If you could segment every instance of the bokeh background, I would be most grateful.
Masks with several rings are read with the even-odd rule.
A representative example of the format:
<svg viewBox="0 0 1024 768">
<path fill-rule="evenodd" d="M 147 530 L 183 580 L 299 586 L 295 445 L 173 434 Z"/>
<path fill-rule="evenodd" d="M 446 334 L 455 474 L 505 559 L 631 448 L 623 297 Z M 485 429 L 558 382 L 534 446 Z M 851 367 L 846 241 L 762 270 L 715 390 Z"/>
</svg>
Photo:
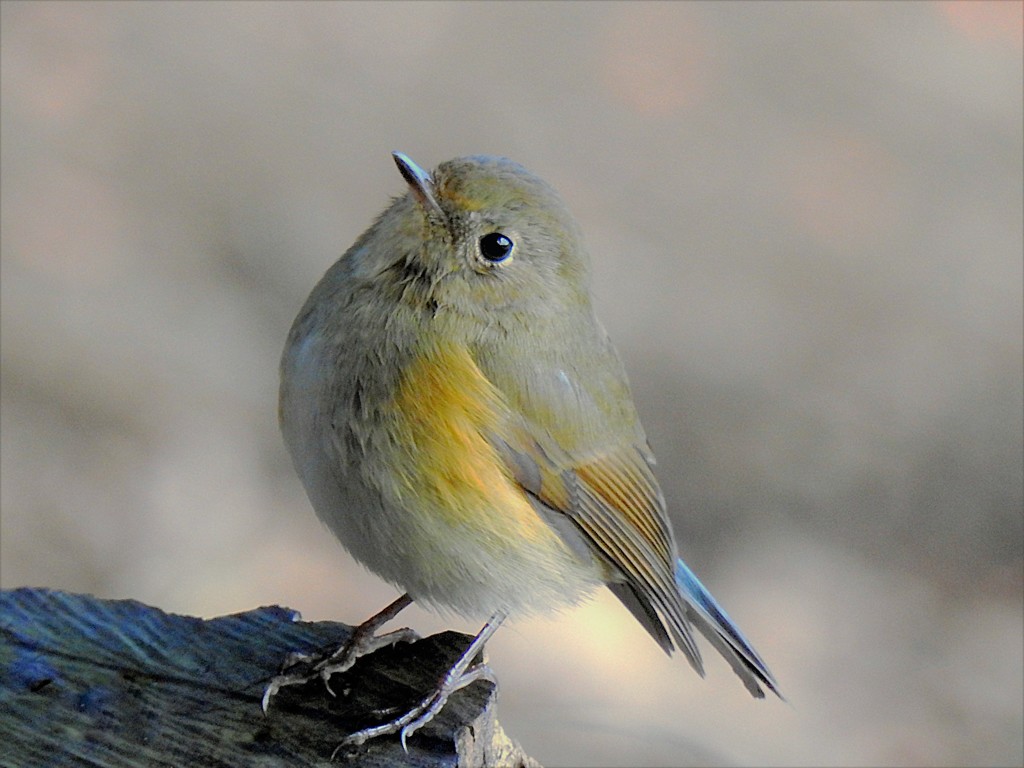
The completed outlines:
<svg viewBox="0 0 1024 768">
<path fill-rule="evenodd" d="M 506 730 L 548 766 L 725 764 L 826 765 L 1020 765 L 1022 761 L 1022 549 L 1022 3 L 314 3 L 2 3 L 2 380 L 0 581 L 138 599 L 174 612 L 211 616 L 277 603 L 314 618 L 360 622 L 396 593 L 357 567 L 313 517 L 274 423 L 278 357 L 291 320 L 315 281 L 403 185 L 388 152 L 400 148 L 426 167 L 464 153 L 506 154 L 553 182 L 579 217 L 593 255 L 598 308 L 626 362 L 659 466 L 683 554 L 768 659 L 791 703 L 753 701 L 714 654 L 703 682 L 679 658 L 667 659 L 609 594 L 572 613 L 510 624 L 488 647 L 503 685 L 499 711 Z M 423 632 L 477 625 L 412 609 L 404 618 Z"/>
</svg>

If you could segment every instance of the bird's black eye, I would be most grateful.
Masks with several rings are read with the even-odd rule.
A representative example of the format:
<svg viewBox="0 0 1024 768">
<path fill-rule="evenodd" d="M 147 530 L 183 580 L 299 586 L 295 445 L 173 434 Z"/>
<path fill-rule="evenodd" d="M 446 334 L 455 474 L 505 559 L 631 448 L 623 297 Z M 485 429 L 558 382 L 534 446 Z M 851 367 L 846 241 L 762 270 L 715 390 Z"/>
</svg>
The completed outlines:
<svg viewBox="0 0 1024 768">
<path fill-rule="evenodd" d="M 481 237 L 479 243 L 480 254 L 487 261 L 491 263 L 496 264 L 503 262 L 510 258 L 514 247 L 514 243 L 511 238 L 500 232 L 493 232 Z"/>
</svg>

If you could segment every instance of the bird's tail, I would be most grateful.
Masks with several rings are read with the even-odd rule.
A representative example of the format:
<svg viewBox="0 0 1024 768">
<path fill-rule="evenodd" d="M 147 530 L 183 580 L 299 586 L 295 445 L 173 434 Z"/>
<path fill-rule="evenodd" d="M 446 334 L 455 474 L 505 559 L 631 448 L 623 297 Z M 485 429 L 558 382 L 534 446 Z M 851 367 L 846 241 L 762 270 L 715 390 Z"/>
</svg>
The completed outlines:
<svg viewBox="0 0 1024 768">
<path fill-rule="evenodd" d="M 758 698 L 764 698 L 763 686 L 783 699 L 775 680 L 765 663 L 732 621 L 682 559 L 676 559 L 675 580 L 685 598 L 688 618 L 729 663 L 752 695 Z"/>
</svg>

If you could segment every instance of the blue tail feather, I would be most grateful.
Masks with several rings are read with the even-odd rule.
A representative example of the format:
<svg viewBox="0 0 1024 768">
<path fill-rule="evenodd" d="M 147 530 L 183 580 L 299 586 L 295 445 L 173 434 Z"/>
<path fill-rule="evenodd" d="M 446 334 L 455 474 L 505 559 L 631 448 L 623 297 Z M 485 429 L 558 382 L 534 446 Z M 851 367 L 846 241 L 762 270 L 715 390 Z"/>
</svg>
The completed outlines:
<svg viewBox="0 0 1024 768">
<path fill-rule="evenodd" d="M 677 559 L 675 579 L 690 609 L 690 619 L 705 636 L 728 661 L 753 695 L 760 698 L 764 695 L 761 684 L 782 698 L 777 684 L 765 663 L 729 617 L 696 576 L 681 559 Z"/>
</svg>

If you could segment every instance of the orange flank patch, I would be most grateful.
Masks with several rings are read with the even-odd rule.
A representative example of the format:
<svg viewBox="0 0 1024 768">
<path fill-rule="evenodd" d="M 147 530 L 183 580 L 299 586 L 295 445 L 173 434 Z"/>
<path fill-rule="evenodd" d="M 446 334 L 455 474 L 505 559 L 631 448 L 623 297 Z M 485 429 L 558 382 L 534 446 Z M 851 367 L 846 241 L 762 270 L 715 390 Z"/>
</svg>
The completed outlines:
<svg viewBox="0 0 1024 768">
<path fill-rule="evenodd" d="M 443 518 L 451 527 L 467 527 L 501 542 L 511 536 L 535 540 L 553 538 L 553 532 L 536 513 L 506 465 L 485 436 L 500 433 L 508 409 L 501 394 L 481 372 L 466 349 L 454 344 L 425 353 L 406 370 L 392 406 L 398 417 L 395 466 L 403 480 L 403 493 L 409 505 L 417 505 Z"/>
</svg>

